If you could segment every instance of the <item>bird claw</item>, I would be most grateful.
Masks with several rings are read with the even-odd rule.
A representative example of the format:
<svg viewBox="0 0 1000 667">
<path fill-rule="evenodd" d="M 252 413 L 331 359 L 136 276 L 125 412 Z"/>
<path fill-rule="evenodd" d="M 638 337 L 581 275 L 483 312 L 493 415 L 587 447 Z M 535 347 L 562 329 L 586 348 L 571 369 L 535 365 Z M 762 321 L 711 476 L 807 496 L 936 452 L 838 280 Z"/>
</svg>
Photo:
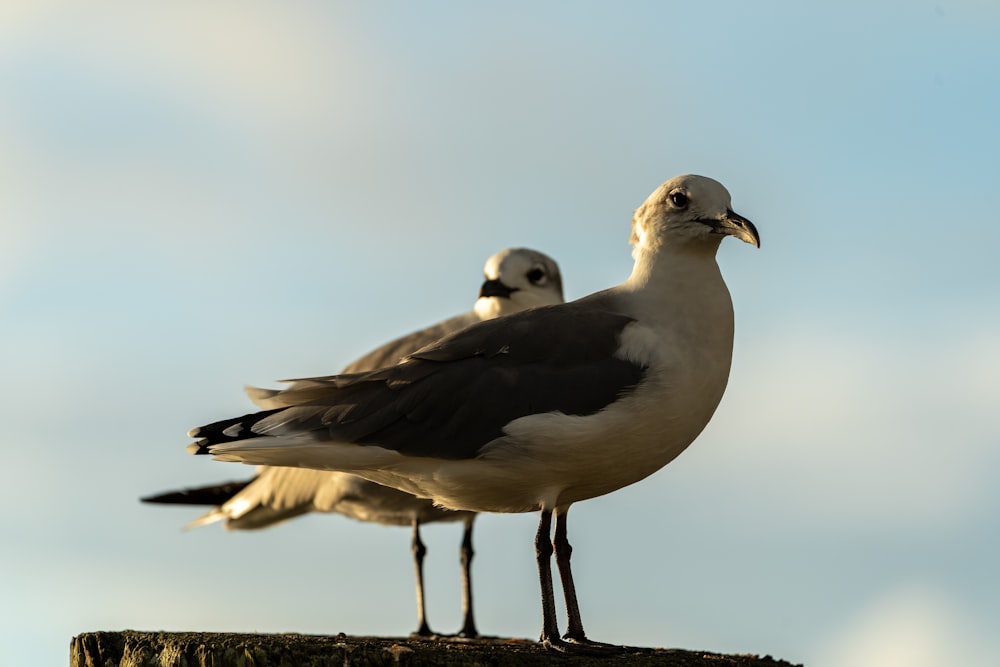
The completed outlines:
<svg viewBox="0 0 1000 667">
<path fill-rule="evenodd" d="M 566 640 L 558 638 L 547 638 L 542 640 L 542 644 L 548 649 L 563 653 L 568 653 L 590 655 L 606 655 L 612 651 L 610 649 L 619 648 L 609 644 L 601 644 L 587 640 L 583 642 L 576 640 Z"/>
<path fill-rule="evenodd" d="M 649 652 L 651 649 L 613 644 L 595 641 L 586 638 L 559 637 L 555 638 L 544 638 L 541 642 L 546 648 L 562 653 L 584 655 L 602 656 Z"/>
</svg>

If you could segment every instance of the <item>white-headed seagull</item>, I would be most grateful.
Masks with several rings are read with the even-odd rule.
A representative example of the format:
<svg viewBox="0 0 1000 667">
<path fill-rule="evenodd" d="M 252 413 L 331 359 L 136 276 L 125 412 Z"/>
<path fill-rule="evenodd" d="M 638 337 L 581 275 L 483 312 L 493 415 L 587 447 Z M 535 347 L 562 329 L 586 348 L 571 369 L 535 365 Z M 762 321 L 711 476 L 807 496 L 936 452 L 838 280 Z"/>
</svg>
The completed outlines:
<svg viewBox="0 0 1000 667">
<path fill-rule="evenodd" d="M 190 450 L 226 461 L 341 470 L 427 498 L 448 509 L 482 512 L 541 512 L 536 542 L 544 621 L 540 641 L 559 649 L 591 643 L 584 634 L 570 569 L 565 517 L 571 504 L 606 494 L 644 479 L 677 457 L 705 428 L 725 392 L 731 364 L 734 320 L 731 298 L 715 259 L 721 240 L 729 235 L 759 247 L 759 235 L 752 222 L 732 211 L 729 192 L 717 180 L 686 174 L 663 183 L 634 213 L 632 225 L 634 268 L 624 283 L 569 303 L 538 308 L 473 325 L 420 349 L 395 365 L 368 372 L 308 379 L 282 392 L 283 406 L 192 429 Z M 557 627 L 549 561 L 554 549 L 567 603 L 568 629 L 562 639 Z M 554 540 L 549 541 L 552 514 L 556 515 Z"/>
<path fill-rule="evenodd" d="M 215 505 L 210 511 L 188 524 L 192 527 L 223 521 L 227 530 L 251 530 L 267 528 L 310 512 L 337 513 L 362 521 L 412 527 L 411 547 L 414 561 L 418 618 L 417 636 L 435 635 L 427 623 L 423 567 L 426 548 L 420 534 L 420 525 L 437 522 L 463 522 L 464 530 L 461 544 L 463 625 L 457 634 L 463 637 L 478 637 L 472 604 L 471 563 L 473 555 L 472 530 L 476 512 L 449 510 L 435 505 L 432 501 L 343 472 L 295 467 L 262 466 L 253 479 L 171 491 L 143 498 L 144 502 L 166 504 Z M 471 324 L 535 307 L 563 303 L 562 277 L 558 264 L 546 254 L 527 248 L 507 248 L 489 257 L 483 269 L 484 279 L 472 310 L 390 341 L 349 364 L 342 373 L 367 371 L 393 364 L 428 344 Z M 284 406 L 282 391 L 248 387 L 247 392 L 259 408 L 269 409 Z"/>
</svg>

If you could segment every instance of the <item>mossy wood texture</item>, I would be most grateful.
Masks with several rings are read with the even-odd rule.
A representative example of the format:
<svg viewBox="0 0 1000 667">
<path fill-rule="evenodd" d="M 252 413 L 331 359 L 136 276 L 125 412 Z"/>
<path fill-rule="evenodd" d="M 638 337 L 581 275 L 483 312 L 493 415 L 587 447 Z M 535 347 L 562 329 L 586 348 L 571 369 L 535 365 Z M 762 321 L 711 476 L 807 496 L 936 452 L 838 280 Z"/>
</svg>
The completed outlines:
<svg viewBox="0 0 1000 667">
<path fill-rule="evenodd" d="M 284 634 L 255 634 L 176 632 L 144 632 L 127 630 L 118 632 L 90 632 L 72 638 L 70 667 L 387 667 L 432 665 L 438 667 L 527 667 L 539 665 L 559 665 L 570 667 L 629 665 L 683 667 L 792 667 L 786 662 L 750 655 L 724 655 L 673 649 L 641 649 L 612 656 L 567 655 L 556 653 L 530 641 L 510 639 L 448 640 Z"/>
</svg>

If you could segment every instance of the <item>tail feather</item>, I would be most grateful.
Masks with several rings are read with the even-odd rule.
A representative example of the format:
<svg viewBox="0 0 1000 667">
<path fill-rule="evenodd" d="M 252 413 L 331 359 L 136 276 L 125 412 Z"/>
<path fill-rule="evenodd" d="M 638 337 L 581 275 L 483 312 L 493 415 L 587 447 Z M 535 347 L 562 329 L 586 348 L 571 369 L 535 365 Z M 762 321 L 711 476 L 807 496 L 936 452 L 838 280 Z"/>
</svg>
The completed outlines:
<svg viewBox="0 0 1000 667">
<path fill-rule="evenodd" d="M 205 514 L 193 520 L 183 527 L 187 530 L 225 520 L 228 518 L 226 513 L 219 507 L 216 507 Z"/>
<path fill-rule="evenodd" d="M 258 505 L 235 517 L 228 507 L 219 507 L 212 510 L 187 524 L 184 528 L 192 528 L 210 524 L 219 521 L 224 521 L 224 526 L 227 531 L 238 530 L 257 530 L 270 527 L 312 511 L 312 503 L 281 509 L 265 505 Z"/>
</svg>

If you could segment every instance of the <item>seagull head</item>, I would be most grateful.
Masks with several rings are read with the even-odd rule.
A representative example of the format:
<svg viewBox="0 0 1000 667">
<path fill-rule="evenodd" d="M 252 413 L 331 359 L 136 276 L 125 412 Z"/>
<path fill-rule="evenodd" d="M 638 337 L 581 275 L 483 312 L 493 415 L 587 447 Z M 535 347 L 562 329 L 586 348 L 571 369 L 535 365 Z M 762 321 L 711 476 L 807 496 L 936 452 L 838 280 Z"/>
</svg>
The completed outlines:
<svg viewBox="0 0 1000 667">
<path fill-rule="evenodd" d="M 525 248 L 508 248 L 495 254 L 488 259 L 484 267 L 485 281 L 482 286 L 475 307 L 476 312 L 484 319 L 501 316 L 535 307 L 563 303 L 562 279 L 558 265 L 552 258 L 540 252 Z"/>
<path fill-rule="evenodd" d="M 635 212 L 630 241 L 637 249 L 653 249 L 666 244 L 680 244 L 701 245 L 716 248 L 724 236 L 733 236 L 759 248 L 761 242 L 754 224 L 732 210 L 730 194 L 722 184 L 710 178 L 694 175 L 683 175 L 671 179 L 655 190 Z"/>
</svg>

